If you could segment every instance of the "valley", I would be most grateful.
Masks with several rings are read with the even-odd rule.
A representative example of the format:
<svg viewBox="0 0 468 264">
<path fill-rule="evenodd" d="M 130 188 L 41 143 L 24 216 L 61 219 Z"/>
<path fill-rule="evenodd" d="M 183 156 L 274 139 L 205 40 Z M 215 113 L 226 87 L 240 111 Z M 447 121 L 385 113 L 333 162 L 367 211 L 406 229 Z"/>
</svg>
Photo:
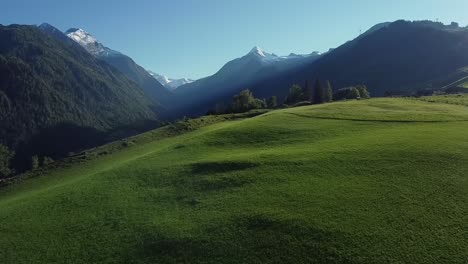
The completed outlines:
<svg viewBox="0 0 468 264">
<path fill-rule="evenodd" d="M 468 264 L 468 25 L 468 2 L 460 0 L 432 1 L 303 1 L 194 1 L 141 0 L 133 1 L 24 1 L 4 1 L 0 21 L 0 264 L 68 263 L 73 264 L 110 263 L 137 264 L 269 264 L 339 264 Z"/>
</svg>

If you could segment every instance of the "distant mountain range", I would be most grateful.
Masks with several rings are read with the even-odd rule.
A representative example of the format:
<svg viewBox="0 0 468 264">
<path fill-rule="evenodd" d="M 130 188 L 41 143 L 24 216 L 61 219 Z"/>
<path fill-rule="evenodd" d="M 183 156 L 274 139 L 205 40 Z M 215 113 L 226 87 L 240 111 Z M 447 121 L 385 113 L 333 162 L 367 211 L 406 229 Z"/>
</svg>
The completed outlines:
<svg viewBox="0 0 468 264">
<path fill-rule="evenodd" d="M 275 95 L 281 100 L 286 96 L 290 87 L 294 84 L 304 84 L 306 80 L 313 81 L 318 78 L 324 81 L 329 79 L 335 89 L 358 84 L 366 84 L 373 96 L 382 96 L 386 94 L 409 95 L 419 90 L 430 90 L 445 89 L 468 81 L 468 29 L 460 27 L 455 22 L 450 25 L 428 21 L 397 21 L 392 23 L 384 23 L 378 24 L 351 41 L 322 55 L 315 53 L 308 55 L 293 55 L 282 57 L 267 53 L 256 47 L 244 57 L 229 62 L 214 75 L 180 87 L 175 92 L 174 98 L 180 102 L 172 111 L 177 114 L 202 114 L 219 102 L 228 102 L 233 95 L 244 89 L 251 89 L 256 96 L 265 98 Z"/>
<path fill-rule="evenodd" d="M 183 85 L 191 83 L 195 81 L 195 80 L 184 78 L 180 79 L 176 79 L 168 78 L 167 76 L 161 75 L 149 70 L 148 73 L 160 83 L 166 87 L 168 89 L 172 91 Z"/>
<path fill-rule="evenodd" d="M 242 89 L 252 88 L 251 85 L 261 80 L 280 74 L 287 73 L 305 65 L 312 63 L 321 57 L 320 52 L 315 52 L 305 55 L 290 54 L 289 56 L 280 56 L 268 53 L 258 47 L 254 47 L 251 51 L 244 56 L 233 60 L 224 65 L 218 72 L 213 75 L 188 84 L 183 85 L 174 91 L 172 114 L 186 113 L 195 114 L 202 114 L 216 102 L 228 98 Z"/>
<path fill-rule="evenodd" d="M 426 89 L 435 90 L 444 88 L 453 83 L 468 76 L 465 69 L 468 64 L 468 29 L 459 27 L 455 22 L 447 26 L 440 23 L 428 21 L 398 21 L 391 23 L 384 23 L 377 25 L 352 41 L 348 42 L 326 54 L 316 61 L 298 68 L 293 72 L 277 74 L 252 85 L 251 89 L 259 96 L 266 96 L 273 94 L 284 97 L 287 93 L 287 88 L 296 83 L 302 84 L 306 80 L 318 78 L 331 81 L 335 89 L 358 84 L 366 84 L 373 96 L 384 96 L 385 94 L 410 95 L 417 91 Z"/>
<path fill-rule="evenodd" d="M 287 56 L 280 56 L 266 52 L 259 47 L 255 47 L 246 55 L 228 62 L 217 72 L 211 76 L 197 80 L 185 79 L 174 79 L 146 70 L 139 66 L 129 57 L 106 47 L 90 34 L 82 29 L 71 29 L 66 32 L 67 36 L 83 47 L 94 56 L 107 62 L 118 69 L 141 86 L 152 101 L 165 106 L 164 117 L 171 119 L 183 115 L 201 115 L 219 102 L 226 102 L 242 89 L 251 89 L 257 97 L 278 96 L 281 100 L 286 96 L 289 89 L 293 84 L 302 84 L 307 80 L 312 81 L 316 78 L 330 80 L 335 89 L 351 85 L 366 84 L 373 95 L 396 94 L 408 95 L 418 90 L 453 86 L 468 78 L 468 64 L 466 60 L 464 37 L 468 29 L 459 27 L 455 22 L 447 26 L 437 22 L 425 21 L 410 22 L 406 21 L 379 23 L 356 38 L 335 49 L 323 54 L 316 52 L 304 55 L 291 54 Z"/>
</svg>

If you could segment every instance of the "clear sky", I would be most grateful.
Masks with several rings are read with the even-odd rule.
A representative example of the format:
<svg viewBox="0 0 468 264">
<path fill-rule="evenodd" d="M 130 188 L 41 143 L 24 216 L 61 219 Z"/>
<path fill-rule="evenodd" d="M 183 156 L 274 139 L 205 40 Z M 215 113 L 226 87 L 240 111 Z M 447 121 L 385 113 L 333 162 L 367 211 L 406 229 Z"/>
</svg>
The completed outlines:
<svg viewBox="0 0 468 264">
<path fill-rule="evenodd" d="M 311 0 L 72 0 L 0 0 L 0 24 L 37 24 L 47 22 L 62 30 L 66 30 L 71 27 L 83 28 L 91 33 L 105 45 L 128 55 L 145 68 L 173 77 L 199 78 L 213 74 L 227 61 L 245 54 L 253 47 L 257 45 L 267 51 L 280 55 L 286 55 L 290 53 L 309 53 L 316 50 L 323 52 L 357 36 L 360 30 L 364 31 L 377 23 L 402 19 L 413 20 L 436 19 L 447 24 L 453 21 L 459 22 L 462 26 L 468 25 L 468 0 L 329 0 L 325 1 Z"/>
</svg>

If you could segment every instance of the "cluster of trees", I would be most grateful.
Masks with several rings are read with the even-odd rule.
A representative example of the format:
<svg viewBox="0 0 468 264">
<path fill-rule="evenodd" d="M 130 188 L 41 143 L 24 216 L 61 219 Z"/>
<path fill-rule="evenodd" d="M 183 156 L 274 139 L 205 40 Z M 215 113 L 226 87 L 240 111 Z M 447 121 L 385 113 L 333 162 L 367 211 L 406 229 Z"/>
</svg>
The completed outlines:
<svg viewBox="0 0 468 264">
<path fill-rule="evenodd" d="M 214 114 L 218 114 L 239 113 L 246 112 L 255 109 L 273 109 L 277 107 L 277 97 L 273 96 L 267 99 L 262 99 L 256 98 L 251 91 L 247 89 L 242 91 L 238 94 L 233 97 L 231 103 L 227 105 L 220 103 L 216 105 L 215 109 L 209 111 L 208 113 L 209 115 Z"/>
<path fill-rule="evenodd" d="M 333 101 L 333 90 L 331 85 L 329 81 L 326 81 L 324 86 L 321 81 L 317 79 L 312 90 L 310 87 L 308 81 L 306 81 L 304 87 L 298 85 L 294 85 L 290 88 L 289 93 L 284 102 L 287 105 L 293 105 L 297 104 L 301 102 L 309 102 L 315 104 L 319 104 Z"/>
<path fill-rule="evenodd" d="M 253 93 L 249 90 L 248 89 L 242 91 L 237 95 L 234 96 L 230 105 L 230 112 L 238 113 L 241 112 L 245 112 L 253 109 L 257 109 L 266 108 L 266 104 L 265 100 L 262 100 L 254 97 Z"/>
<path fill-rule="evenodd" d="M 12 176 L 17 172 L 14 167 L 15 157 L 15 152 L 9 149 L 7 146 L 0 144 L 0 179 L 5 178 Z M 22 164 L 29 170 L 35 170 L 43 166 L 49 165 L 55 161 L 51 158 L 46 156 L 41 156 L 35 155 L 29 158 L 28 164 Z"/>
<path fill-rule="evenodd" d="M 314 87 L 310 90 L 308 82 L 306 82 L 304 88 L 298 85 L 294 85 L 290 88 L 289 93 L 285 100 L 285 105 L 293 105 L 298 104 L 302 102 L 309 102 L 313 104 L 320 104 L 334 101 L 350 99 L 366 99 L 370 98 L 370 93 L 365 85 L 359 85 L 340 89 L 333 93 L 333 89 L 329 81 L 326 81 L 323 85 L 320 80 L 316 80 Z"/>
<path fill-rule="evenodd" d="M 314 84 L 313 88 L 310 87 L 308 81 L 306 81 L 304 86 L 302 87 L 296 84 L 291 87 L 287 96 L 284 101 L 284 106 L 294 105 L 294 106 L 306 104 L 320 104 L 334 101 L 350 99 L 366 99 L 371 97 L 366 86 L 364 85 L 359 85 L 340 89 L 333 93 L 333 89 L 329 80 L 324 83 L 317 79 Z M 247 89 L 242 91 L 233 97 L 231 103 L 227 105 L 223 103 L 218 103 L 213 110 L 208 111 L 208 115 L 236 113 L 246 112 L 255 109 L 274 109 L 278 107 L 278 99 L 275 95 L 267 99 L 262 99 L 256 98 L 251 91 Z"/>
<path fill-rule="evenodd" d="M 343 88 L 336 91 L 334 95 L 335 100 L 358 99 L 368 99 L 370 98 L 370 94 L 368 91 L 367 87 L 364 85 L 357 85 L 359 86 L 355 86 Z"/>
</svg>

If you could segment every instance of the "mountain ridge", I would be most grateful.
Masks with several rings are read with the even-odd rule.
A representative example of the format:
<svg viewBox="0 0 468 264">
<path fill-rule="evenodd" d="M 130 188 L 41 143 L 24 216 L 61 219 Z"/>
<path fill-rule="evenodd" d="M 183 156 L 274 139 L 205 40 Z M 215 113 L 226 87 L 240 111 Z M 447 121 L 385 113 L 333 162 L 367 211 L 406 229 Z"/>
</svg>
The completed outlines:
<svg viewBox="0 0 468 264">
<path fill-rule="evenodd" d="M 279 73 L 287 73 L 302 65 L 313 62 L 322 56 L 320 53 L 316 52 L 306 55 L 300 55 L 292 54 L 288 56 L 279 56 L 265 52 L 257 46 L 241 57 L 229 61 L 214 74 L 210 76 L 200 79 L 192 83 L 183 85 L 174 91 L 174 95 L 175 101 L 180 103 L 175 105 L 171 110 L 180 115 L 180 113 L 194 115 L 206 113 L 217 102 L 230 99 L 236 93 L 243 89 L 251 87 L 254 83 Z"/>
<path fill-rule="evenodd" d="M 141 86 L 150 99 L 161 108 L 165 108 L 165 105 L 171 94 L 164 86 L 155 79 L 141 66 L 136 63 L 133 59 L 126 55 L 107 47 L 98 41 L 94 36 L 82 29 L 78 28 L 72 28 L 66 31 L 66 35 L 71 39 L 86 49 L 89 53 L 115 67 L 129 78 Z"/>
<path fill-rule="evenodd" d="M 0 144 L 6 145 L 17 152 L 17 156 L 26 160 L 34 154 L 51 156 L 57 158 L 77 148 L 88 147 L 100 143 L 105 133 L 122 126 L 126 126 L 139 122 L 157 120 L 154 104 L 146 97 L 142 89 L 113 67 L 91 55 L 80 46 L 71 41 L 62 41 L 35 26 L 11 25 L 13 26 L 0 26 L 0 102 L 0 118 L 2 125 L 0 129 Z M 29 162 L 22 160 L 21 165 L 25 166 Z M 47 133 L 47 138 L 40 135 Z"/>
</svg>

